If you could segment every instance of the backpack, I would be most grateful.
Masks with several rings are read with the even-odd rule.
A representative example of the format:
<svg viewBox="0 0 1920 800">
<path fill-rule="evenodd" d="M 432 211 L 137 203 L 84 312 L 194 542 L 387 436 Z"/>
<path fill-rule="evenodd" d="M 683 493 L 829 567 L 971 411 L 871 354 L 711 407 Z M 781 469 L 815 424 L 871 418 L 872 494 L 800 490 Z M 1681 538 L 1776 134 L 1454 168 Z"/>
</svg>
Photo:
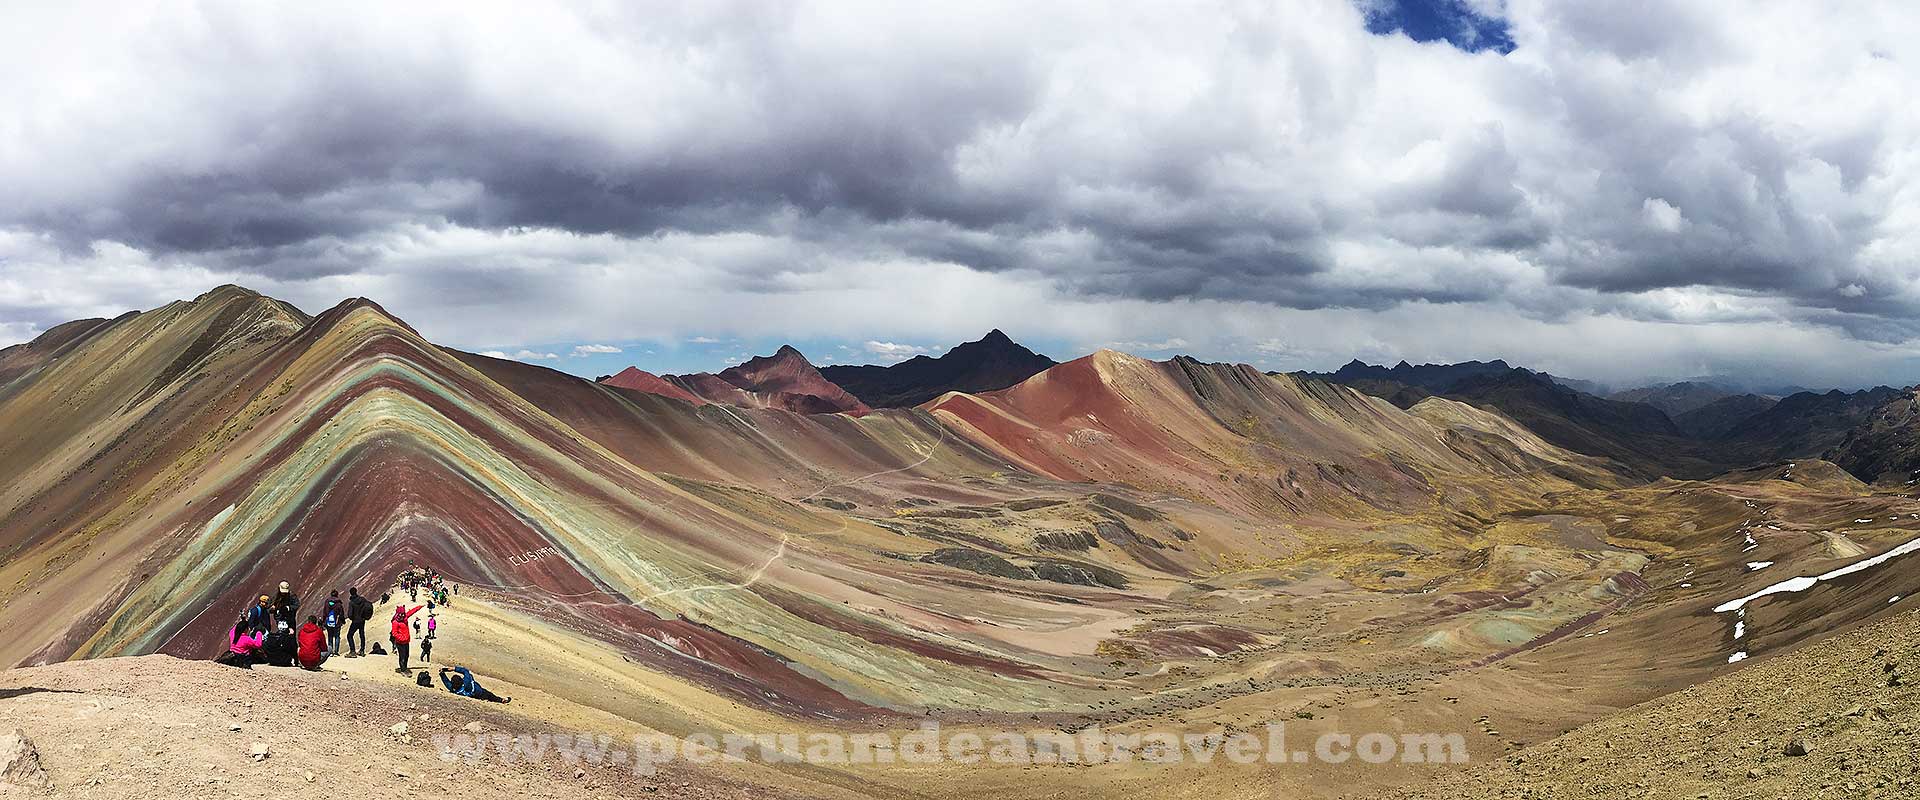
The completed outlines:
<svg viewBox="0 0 1920 800">
<path fill-rule="evenodd" d="M 340 604 L 338 600 L 330 600 L 327 606 L 324 621 L 325 627 L 339 627 L 341 623 L 340 616 Z"/>
<path fill-rule="evenodd" d="M 419 686 L 431 688 L 432 684 L 431 678 L 428 672 L 423 670 L 417 674 L 416 682 Z"/>
</svg>

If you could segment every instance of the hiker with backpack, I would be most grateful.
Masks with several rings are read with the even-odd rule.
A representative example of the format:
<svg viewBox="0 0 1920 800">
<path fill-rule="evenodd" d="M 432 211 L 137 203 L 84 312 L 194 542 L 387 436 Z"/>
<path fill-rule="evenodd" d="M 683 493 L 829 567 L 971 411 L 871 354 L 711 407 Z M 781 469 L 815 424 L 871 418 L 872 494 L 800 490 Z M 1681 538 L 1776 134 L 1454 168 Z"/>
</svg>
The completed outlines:
<svg viewBox="0 0 1920 800">
<path fill-rule="evenodd" d="M 347 609 L 345 603 L 340 599 L 338 590 L 332 591 L 320 617 L 320 623 L 325 631 L 327 650 L 331 653 L 338 653 L 340 649 L 340 629 L 347 622 Z"/>
<path fill-rule="evenodd" d="M 365 657 L 367 646 L 365 625 L 372 617 L 375 609 L 373 603 L 365 597 L 358 594 L 357 587 L 349 587 L 348 614 L 350 623 L 347 635 L 348 657 Z M 355 647 L 356 635 L 358 639 Z"/>
<path fill-rule="evenodd" d="M 253 605 L 246 610 L 247 627 L 254 632 L 263 634 L 273 627 L 273 619 L 269 595 L 261 594 Z"/>
<path fill-rule="evenodd" d="M 394 646 L 398 664 L 394 672 L 403 673 L 410 672 L 408 664 L 412 636 L 408 619 L 424 607 L 417 605 L 408 610 L 403 603 L 395 606 L 391 622 L 390 640 Z"/>
</svg>

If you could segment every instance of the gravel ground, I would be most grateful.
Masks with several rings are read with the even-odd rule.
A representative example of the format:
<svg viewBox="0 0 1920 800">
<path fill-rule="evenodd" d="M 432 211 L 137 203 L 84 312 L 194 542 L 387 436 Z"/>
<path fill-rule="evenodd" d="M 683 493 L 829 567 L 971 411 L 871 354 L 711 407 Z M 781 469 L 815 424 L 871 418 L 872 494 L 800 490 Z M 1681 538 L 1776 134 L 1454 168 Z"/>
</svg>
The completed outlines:
<svg viewBox="0 0 1920 800">
<path fill-rule="evenodd" d="M 1493 763 L 1388 796 L 1408 800 L 1462 800 L 1522 798 L 1920 798 L 1920 699 L 1914 691 L 1920 659 L 1920 613 L 1906 613 L 1864 625 L 1782 656 L 1757 660 L 1746 668 L 1625 711 Z"/>
</svg>

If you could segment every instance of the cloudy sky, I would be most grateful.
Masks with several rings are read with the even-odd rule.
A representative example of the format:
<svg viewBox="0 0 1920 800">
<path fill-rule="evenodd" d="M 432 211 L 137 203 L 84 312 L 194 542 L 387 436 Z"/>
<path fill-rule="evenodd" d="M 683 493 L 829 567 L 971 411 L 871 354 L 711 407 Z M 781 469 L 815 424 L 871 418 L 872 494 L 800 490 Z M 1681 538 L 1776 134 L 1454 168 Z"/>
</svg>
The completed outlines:
<svg viewBox="0 0 1920 800">
<path fill-rule="evenodd" d="M 1282 0 L 1270 4 L 707 2 L 510 5 L 180 3 L 129 11 L 124 3 L 15 3 L 0 14 L 0 241 L 0 342 L 20 341 L 61 320 L 146 308 L 234 281 L 317 310 L 350 296 L 371 296 L 443 344 L 520 356 L 589 375 L 629 361 L 664 370 L 707 368 L 790 339 L 823 361 L 887 361 L 971 339 L 996 326 L 1061 358 L 1102 346 L 1294 368 L 1329 368 L 1349 359 L 1430 361 L 1496 357 L 1604 382 L 1746 371 L 1817 386 L 1920 382 L 1920 40 L 1920 10 L 1908 0 L 1827 4 L 1757 0 Z"/>
</svg>

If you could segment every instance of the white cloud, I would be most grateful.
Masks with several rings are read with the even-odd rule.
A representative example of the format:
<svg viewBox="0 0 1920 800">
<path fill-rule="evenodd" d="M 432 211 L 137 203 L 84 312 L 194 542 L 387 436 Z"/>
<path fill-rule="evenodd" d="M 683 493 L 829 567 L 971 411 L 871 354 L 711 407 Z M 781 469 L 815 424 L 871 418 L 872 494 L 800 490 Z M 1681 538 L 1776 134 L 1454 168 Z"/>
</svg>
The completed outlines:
<svg viewBox="0 0 1920 800">
<path fill-rule="evenodd" d="M 1730 363 L 1811 383 L 1826 375 L 1899 382 L 1917 377 L 1903 353 L 1920 325 L 1920 112 L 1906 88 L 1920 83 L 1920 13 L 1910 3 L 1672 0 L 1650 15 L 1551 0 L 1467 0 L 1475 10 L 1509 19 L 1517 48 L 1506 57 L 1368 34 L 1348 0 L 1300 0 L 1279 14 L 1256 6 L 956 5 L 933 8 L 792 3 L 770 17 L 727 4 L 553 11 L 531 19 L 481 8 L 273 8 L 210 1 L 193 14 L 123 13 L 104 4 L 15 4 L 0 27 L 0 72 L 36 77 L 0 84 L 0 108 L 33 123 L 0 129 L 0 336 L 19 338 L 64 320 L 148 308 L 234 281 L 317 310 L 348 296 L 367 295 L 447 344 L 590 341 L 722 342 L 714 336 L 958 342 L 1012 322 L 1054 341 L 1164 343 L 1209 359 L 1262 356 L 1327 367 L 1354 355 L 1433 360 L 1502 356 L 1574 376 L 1641 370 L 1683 375 Z"/>
<path fill-rule="evenodd" d="M 1680 231 L 1685 221 L 1681 211 L 1660 198 L 1647 198 L 1643 204 L 1643 211 L 1647 224 L 1654 229 L 1667 233 L 1676 233 Z"/>
<path fill-rule="evenodd" d="M 599 354 L 611 354 L 622 353 L 623 349 L 616 346 L 597 344 L 582 344 L 574 347 L 568 357 L 579 358 Z"/>
<path fill-rule="evenodd" d="M 510 357 L 516 360 L 526 361 L 555 360 L 561 358 L 558 354 L 550 352 L 539 352 L 526 349 L 521 349 Z"/>
<path fill-rule="evenodd" d="M 865 352 L 882 360 L 890 362 L 902 361 L 917 355 L 930 354 L 930 349 L 926 347 L 899 343 L 869 340 L 862 345 Z"/>
<path fill-rule="evenodd" d="M 1105 346 L 1109 348 L 1126 352 L 1136 352 L 1157 353 L 1178 350 L 1189 346 L 1191 342 L 1179 336 L 1157 341 L 1115 341 L 1107 342 Z"/>
</svg>

